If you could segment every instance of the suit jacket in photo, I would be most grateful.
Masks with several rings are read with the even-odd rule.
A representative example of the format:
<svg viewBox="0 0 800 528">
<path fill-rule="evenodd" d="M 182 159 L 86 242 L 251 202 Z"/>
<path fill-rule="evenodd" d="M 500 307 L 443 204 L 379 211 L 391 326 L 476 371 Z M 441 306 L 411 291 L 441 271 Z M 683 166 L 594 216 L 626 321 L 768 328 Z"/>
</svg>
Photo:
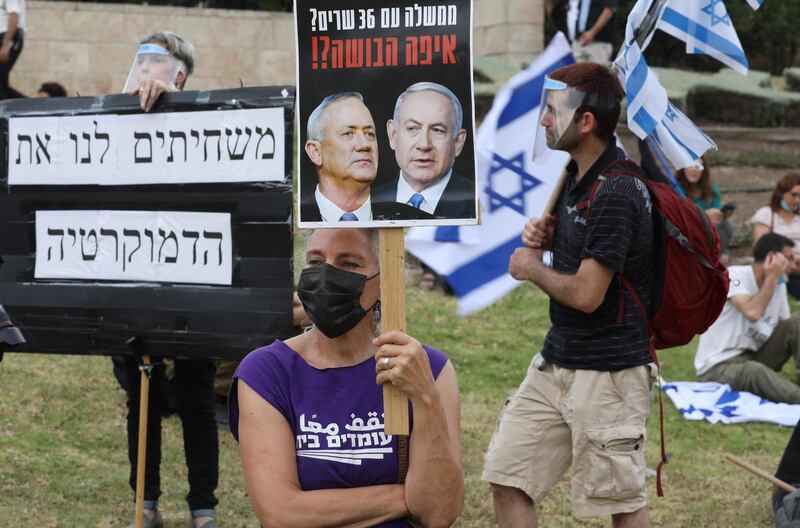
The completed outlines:
<svg viewBox="0 0 800 528">
<path fill-rule="evenodd" d="M 453 172 L 447 185 L 432 215 L 414 208 L 409 205 L 396 202 L 398 184 L 400 175 L 390 182 L 376 187 L 372 193 L 373 218 L 375 216 L 375 211 L 378 206 L 384 207 L 391 203 L 411 209 L 427 219 L 452 219 L 475 218 L 475 186 L 474 182 Z"/>
<path fill-rule="evenodd" d="M 373 220 L 417 220 L 434 218 L 426 212 L 417 209 L 409 205 L 390 201 L 375 204 L 373 196 L 371 205 Z M 313 192 L 309 193 L 305 193 L 301 198 L 300 207 L 300 221 L 305 222 L 322 222 L 321 212 L 315 196 Z"/>
</svg>

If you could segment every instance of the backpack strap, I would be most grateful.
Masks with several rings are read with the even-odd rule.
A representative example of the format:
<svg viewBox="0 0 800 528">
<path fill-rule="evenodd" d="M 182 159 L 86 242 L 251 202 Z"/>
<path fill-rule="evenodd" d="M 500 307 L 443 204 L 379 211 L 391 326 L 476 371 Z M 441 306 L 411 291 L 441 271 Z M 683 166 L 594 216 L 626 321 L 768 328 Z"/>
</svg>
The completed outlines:
<svg viewBox="0 0 800 528">
<path fill-rule="evenodd" d="M 618 319 L 621 323 L 624 312 L 624 297 L 622 293 L 622 287 L 629 292 L 642 317 L 648 337 L 648 352 L 657 368 L 660 383 L 661 367 L 655 350 L 654 333 L 649 315 L 633 285 L 622 273 L 616 273 L 620 286 L 620 303 L 618 311 Z M 591 205 L 599 187 L 603 182 L 620 175 L 628 175 L 636 178 L 643 182 L 650 189 L 646 178 L 641 175 L 636 165 L 628 159 L 614 161 L 604 169 L 593 184 L 586 203 L 586 219 L 588 224 Z M 656 488 L 658 497 L 663 497 L 662 474 L 663 466 L 668 463 L 671 456 L 666 451 L 665 443 L 662 390 L 658 386 L 659 402 L 660 444 L 660 459 L 656 471 Z M 688 240 L 672 223 L 667 222 L 686 242 L 688 246 Z"/>
</svg>

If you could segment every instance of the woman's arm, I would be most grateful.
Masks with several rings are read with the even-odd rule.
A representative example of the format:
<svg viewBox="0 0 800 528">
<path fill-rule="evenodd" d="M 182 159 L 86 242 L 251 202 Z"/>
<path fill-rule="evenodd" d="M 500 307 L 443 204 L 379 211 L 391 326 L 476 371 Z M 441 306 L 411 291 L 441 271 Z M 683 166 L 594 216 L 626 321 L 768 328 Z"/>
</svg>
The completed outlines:
<svg viewBox="0 0 800 528">
<path fill-rule="evenodd" d="M 758 223 L 753 224 L 752 239 L 752 243 L 755 247 L 756 242 L 764 235 L 770 232 L 770 227 L 764 224 Z"/>
<path fill-rule="evenodd" d="M 405 503 L 403 485 L 395 484 L 356 488 L 303 491 L 300 486 L 296 467 L 295 438 L 285 418 L 272 406 L 239 378 L 237 387 L 240 412 L 239 425 L 240 452 L 248 493 L 259 520 L 265 528 L 276 527 L 286 528 L 297 527 L 308 528 L 328 526 L 355 527 L 368 527 L 394 519 L 405 517 L 409 513 Z"/>
<path fill-rule="evenodd" d="M 460 407 L 458 389 L 454 368 L 448 360 L 436 381 L 433 377 L 427 353 L 418 341 L 399 331 L 383 333 L 373 343 L 380 348 L 376 356 L 377 383 L 391 383 L 405 393 L 412 403 L 414 414 L 414 427 L 410 438 L 409 453 L 409 469 L 405 484 L 405 500 L 413 519 L 420 521 L 427 528 L 449 527 L 454 523 L 463 504 L 464 488 L 460 448 Z M 384 362 L 384 358 L 388 358 L 388 369 Z"/>
<path fill-rule="evenodd" d="M 449 360 L 436 381 L 437 395 L 427 400 L 412 401 L 414 416 L 414 427 L 410 440 L 410 461 L 405 487 L 405 499 L 413 518 L 419 519 L 427 528 L 452 526 L 458 516 L 464 500 L 464 487 L 460 439 L 460 408 L 458 387 L 455 371 Z"/>
</svg>

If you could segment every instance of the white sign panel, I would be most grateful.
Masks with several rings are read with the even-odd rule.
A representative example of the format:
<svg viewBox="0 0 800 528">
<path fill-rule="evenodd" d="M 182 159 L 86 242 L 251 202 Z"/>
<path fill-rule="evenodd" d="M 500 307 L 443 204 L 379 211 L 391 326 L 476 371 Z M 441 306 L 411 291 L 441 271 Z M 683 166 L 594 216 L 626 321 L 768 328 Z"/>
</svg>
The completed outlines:
<svg viewBox="0 0 800 528">
<path fill-rule="evenodd" d="M 46 117 L 17 117 L 9 119 L 9 146 L 8 157 L 9 185 L 125 185 L 283 181 L 285 177 L 285 139 L 284 108 L 249 109 L 200 112 L 178 112 L 153 114 Z"/>
<path fill-rule="evenodd" d="M 36 211 L 36 248 L 35 279 L 85 279 L 231 285 L 232 277 L 232 254 L 231 221 L 229 213 L 212 213 L 157 211 L 66 210 L 62 211 Z"/>
</svg>

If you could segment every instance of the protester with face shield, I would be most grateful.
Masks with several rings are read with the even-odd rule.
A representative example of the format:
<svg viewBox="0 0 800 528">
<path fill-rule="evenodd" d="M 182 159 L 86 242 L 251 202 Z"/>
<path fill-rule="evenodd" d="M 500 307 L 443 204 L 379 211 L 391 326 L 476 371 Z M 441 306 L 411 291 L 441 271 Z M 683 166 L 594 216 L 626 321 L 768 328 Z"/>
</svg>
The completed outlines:
<svg viewBox="0 0 800 528">
<path fill-rule="evenodd" d="M 491 484 L 499 527 L 538 526 L 536 507 L 572 466 L 572 511 L 577 517 L 611 515 L 614 527 L 650 527 L 645 500 L 645 435 L 653 380 L 657 371 L 651 360 L 645 321 L 633 297 L 618 278 L 624 276 L 645 306 L 651 305 L 654 261 L 652 204 L 647 188 L 638 178 L 641 170 L 628 160 L 613 138 L 624 93 L 615 75 L 601 64 L 582 62 L 556 70 L 545 80 L 539 131 L 533 147 L 537 161 L 543 159 L 551 149 L 569 152 L 571 159 L 553 211 L 531 219 L 523 228 L 522 246 L 510 257 L 509 272 L 515 279 L 533 282 L 550 297 L 551 327 L 540 352 L 534 358 L 520 387 L 506 404 L 488 450 L 482 478 Z M 543 250 L 552 251 L 552 267 L 542 261 Z"/>
<path fill-rule="evenodd" d="M 193 72 L 195 55 L 193 47 L 175 34 L 170 32 L 159 32 L 151 35 L 142 40 L 130 69 L 124 88 L 123 93 L 139 96 L 141 106 L 144 111 L 149 111 L 163 92 L 182 90 L 189 75 Z"/>
<path fill-rule="evenodd" d="M 213 380 L 214 376 L 214 362 L 208 359 L 174 358 L 174 375 L 168 379 L 162 358 L 153 357 L 154 369 L 151 375 L 148 409 L 147 444 L 144 485 L 144 528 L 156 528 L 164 526 L 158 506 L 160 494 L 161 428 L 162 415 L 169 391 L 173 390 L 183 431 L 185 457 L 188 470 L 189 492 L 186 497 L 190 513 L 189 527 L 217 528 L 215 508 L 218 502 L 215 493 L 218 482 L 218 439 L 214 408 Z M 188 77 L 193 70 L 195 54 L 192 46 L 172 32 L 158 32 L 148 36 L 141 41 L 123 92 L 138 96 L 142 109 L 148 112 L 163 92 L 182 90 Z M 138 439 L 140 374 L 138 359 L 132 356 L 126 356 L 115 361 L 120 367 L 123 384 L 127 392 L 128 413 L 127 417 L 128 451 L 130 463 L 130 486 L 135 492 Z"/>
<path fill-rule="evenodd" d="M 310 234 L 297 292 L 313 325 L 306 333 L 250 352 L 235 373 L 229 397 L 230 430 L 238 441 L 250 499 L 262 525 L 315 527 L 330 526 L 361 526 L 406 527 L 412 519 L 425 526 L 449 526 L 455 521 L 463 500 L 463 480 L 460 451 L 459 399 L 455 370 L 444 354 L 399 331 L 380 333 L 380 281 L 378 235 L 377 229 L 318 229 Z M 410 399 L 410 438 L 384 435 L 382 384 L 391 383 Z"/>
</svg>

